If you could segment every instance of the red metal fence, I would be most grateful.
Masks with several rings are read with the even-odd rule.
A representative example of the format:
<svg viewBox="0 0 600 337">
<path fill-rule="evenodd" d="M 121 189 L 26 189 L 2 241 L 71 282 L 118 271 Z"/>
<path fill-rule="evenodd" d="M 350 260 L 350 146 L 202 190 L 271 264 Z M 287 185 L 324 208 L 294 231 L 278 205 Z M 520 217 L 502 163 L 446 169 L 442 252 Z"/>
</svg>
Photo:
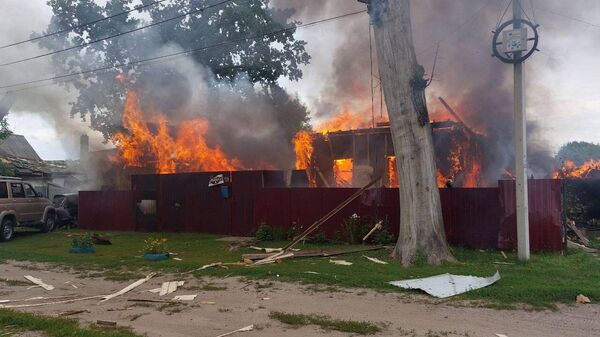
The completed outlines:
<svg viewBox="0 0 600 337">
<path fill-rule="evenodd" d="M 105 230 L 114 230 L 133 231 L 136 229 L 135 224 L 135 206 L 131 191 L 81 191 L 79 194 L 79 226 L 84 229 Z"/>
<path fill-rule="evenodd" d="M 288 229 L 295 226 L 298 230 L 305 228 L 355 192 L 353 188 L 272 188 L 282 183 L 276 173 L 254 172 L 226 172 L 230 177 L 229 196 L 223 196 L 220 187 L 207 187 L 207 181 L 216 173 L 134 176 L 132 182 L 133 188 L 132 192 L 124 191 L 80 192 L 80 221 L 82 228 L 109 230 L 165 231 L 200 232 L 231 235 L 251 235 L 262 221 L 273 226 Z M 440 190 L 443 214 L 447 238 L 451 244 L 475 248 L 492 248 L 511 249 L 516 247 L 514 181 L 501 181 L 498 188 L 449 188 Z M 561 192 L 561 180 L 531 180 L 529 184 L 530 237 L 532 250 L 561 250 L 563 239 Z M 370 189 L 322 226 L 322 231 L 330 236 L 341 230 L 342 222 L 353 214 L 388 219 L 390 230 L 397 235 L 400 211 L 398 189 L 386 188 Z M 145 199 L 156 200 L 157 214 L 153 217 L 145 217 L 137 210 L 136 203 Z"/>
</svg>

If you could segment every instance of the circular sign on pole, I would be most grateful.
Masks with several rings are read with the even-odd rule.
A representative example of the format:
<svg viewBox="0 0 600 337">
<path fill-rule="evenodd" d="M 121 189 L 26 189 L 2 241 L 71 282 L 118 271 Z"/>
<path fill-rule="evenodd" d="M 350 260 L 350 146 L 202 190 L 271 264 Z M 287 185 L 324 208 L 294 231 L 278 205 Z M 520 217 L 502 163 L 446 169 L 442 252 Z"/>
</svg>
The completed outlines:
<svg viewBox="0 0 600 337">
<path fill-rule="evenodd" d="M 521 19 L 514 19 L 501 24 L 493 33 L 492 47 L 493 53 L 493 57 L 499 58 L 502 62 L 512 64 L 520 63 L 531 56 L 536 51 L 540 51 L 537 47 L 539 42 L 539 34 L 537 29 L 540 25 L 534 24 L 529 21 Z M 506 28 L 512 25 L 513 27 L 516 25 L 521 27 L 511 30 Z M 530 29 L 534 36 L 529 37 Z M 534 41 L 530 48 L 529 41 Z"/>
</svg>

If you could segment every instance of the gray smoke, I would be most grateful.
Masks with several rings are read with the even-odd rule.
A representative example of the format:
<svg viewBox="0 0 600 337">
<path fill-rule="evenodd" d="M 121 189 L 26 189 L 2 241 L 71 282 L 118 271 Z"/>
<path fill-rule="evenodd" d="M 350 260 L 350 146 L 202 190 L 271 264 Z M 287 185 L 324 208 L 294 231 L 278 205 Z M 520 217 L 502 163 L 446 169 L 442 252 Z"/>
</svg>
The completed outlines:
<svg viewBox="0 0 600 337">
<path fill-rule="evenodd" d="M 414 40 L 418 59 L 430 76 L 438 41 L 439 51 L 433 84 L 426 90 L 430 114 L 435 118 L 435 112 L 444 109 L 437 99 L 438 95 L 444 97 L 473 129 L 485 134 L 483 181 L 491 185 L 500 178 L 502 170 L 512 168 L 514 164 L 512 75 L 511 67 L 491 57 L 491 30 L 495 28 L 506 5 L 504 1 L 454 1 L 420 0 L 411 2 Z M 328 27 L 335 30 L 339 45 L 332 53 L 333 74 L 328 82 L 331 90 L 310 105 L 317 108 L 317 112 L 331 115 L 337 113 L 341 104 L 353 104 L 357 106 L 367 98 L 369 105 L 360 112 L 370 118 L 369 57 L 369 39 L 364 16 L 341 21 Z M 296 9 L 296 18 L 303 22 L 316 16 L 328 17 L 367 7 L 355 1 L 328 1 L 324 2 L 279 0 L 275 3 L 282 7 L 290 6 Z M 539 178 L 544 177 L 551 171 L 553 163 L 550 149 L 535 121 L 528 121 L 529 161 L 530 173 Z M 531 95 L 544 93 L 544 86 L 529 87 Z M 379 97 L 376 89 L 375 110 L 379 115 Z M 509 19 L 511 15 L 510 7 L 503 21 Z M 375 77 L 378 68 L 375 63 Z"/>
</svg>

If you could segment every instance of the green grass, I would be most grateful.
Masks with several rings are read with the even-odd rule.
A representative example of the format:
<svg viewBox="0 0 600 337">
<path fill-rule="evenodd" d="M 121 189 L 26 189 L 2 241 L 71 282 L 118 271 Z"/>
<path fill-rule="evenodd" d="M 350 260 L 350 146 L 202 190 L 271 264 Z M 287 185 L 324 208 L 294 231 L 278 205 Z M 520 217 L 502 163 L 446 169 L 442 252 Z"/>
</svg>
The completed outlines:
<svg viewBox="0 0 600 337">
<path fill-rule="evenodd" d="M 434 301 L 455 303 L 457 299 L 478 301 L 469 305 L 483 305 L 495 308 L 508 309 L 524 305 L 531 308 L 553 308 L 556 303 L 574 303 L 577 295 L 581 293 L 587 296 L 594 302 L 600 301 L 600 288 L 597 283 L 600 278 L 600 258 L 578 251 L 569 251 L 564 256 L 558 253 L 534 253 L 529 263 L 518 262 L 515 253 L 507 252 L 508 259 L 504 259 L 499 252 L 490 250 L 486 251 L 453 248 L 453 253 L 460 263 L 446 263 L 440 266 L 430 266 L 422 263 L 410 268 L 404 268 L 388 258 L 389 252 L 385 250 L 345 255 L 339 258 L 355 263 L 350 266 L 340 266 L 329 263 L 329 258 L 288 259 L 280 263 L 252 267 L 232 266 L 225 268 L 211 268 L 194 272 L 195 276 L 241 276 L 252 279 L 263 279 L 285 281 L 298 281 L 309 284 L 320 284 L 319 288 L 336 287 L 356 287 L 376 289 L 382 291 L 407 292 L 398 288 L 388 285 L 388 281 L 431 276 L 443 273 L 482 276 L 491 276 L 499 269 L 502 278 L 494 285 L 445 300 Z M 257 253 L 250 249 L 229 250 L 229 243 L 215 240 L 219 236 L 202 234 L 180 233 L 166 233 L 168 250 L 183 260 L 147 261 L 142 258 L 143 241 L 149 234 L 125 232 L 97 232 L 111 237 L 113 246 L 97 246 L 97 254 L 68 254 L 71 239 L 62 232 L 43 234 L 28 232 L 18 233 L 13 241 L 0 244 L 0 260 L 24 260 L 54 263 L 64 267 L 70 267 L 84 274 L 125 280 L 140 277 L 151 270 L 173 273 L 190 271 L 207 264 L 218 262 L 239 262 L 242 253 Z M 302 249 L 326 249 L 355 248 L 358 246 L 338 245 L 307 245 L 297 246 Z M 375 264 L 361 256 L 366 255 L 388 261 L 388 265 Z M 270 242 L 261 245 L 271 247 L 282 247 L 285 242 Z M 509 265 L 495 265 L 495 261 L 514 263 Z"/>
<path fill-rule="evenodd" d="M 75 321 L 67 319 L 45 317 L 27 313 L 17 312 L 5 309 L 0 309 L 0 335 L 5 336 L 10 336 L 19 332 L 25 332 L 36 331 L 43 332 L 45 336 L 52 337 L 70 337 L 74 336 L 81 337 L 138 337 L 141 336 L 123 328 L 102 328 L 95 326 L 87 328 L 80 327 Z"/>
<path fill-rule="evenodd" d="M 327 331 L 333 330 L 364 335 L 374 334 L 381 331 L 383 324 L 375 324 L 370 322 L 333 319 L 329 316 L 312 314 L 308 315 L 304 314 L 294 314 L 279 312 L 271 312 L 269 317 L 296 328 L 309 325 L 316 325 Z"/>
</svg>

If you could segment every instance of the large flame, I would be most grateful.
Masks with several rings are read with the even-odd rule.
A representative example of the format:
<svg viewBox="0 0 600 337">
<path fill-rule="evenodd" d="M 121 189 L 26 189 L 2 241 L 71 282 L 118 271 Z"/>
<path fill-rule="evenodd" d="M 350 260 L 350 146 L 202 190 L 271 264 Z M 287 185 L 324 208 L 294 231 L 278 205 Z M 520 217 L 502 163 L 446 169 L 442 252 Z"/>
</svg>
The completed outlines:
<svg viewBox="0 0 600 337">
<path fill-rule="evenodd" d="M 344 108 L 342 112 L 338 115 L 334 116 L 329 120 L 319 125 L 318 129 L 320 133 L 326 134 L 330 132 L 370 127 L 371 125 L 369 121 L 365 118 L 364 114 L 356 113 Z"/>
<path fill-rule="evenodd" d="M 334 165 L 333 169 L 335 181 L 337 187 L 353 187 L 352 181 L 353 177 L 353 163 L 352 159 L 338 159 L 334 161 Z"/>
<path fill-rule="evenodd" d="M 593 176 L 600 176 L 600 160 L 590 159 L 580 166 L 577 166 L 574 162 L 570 160 L 566 160 L 562 168 L 556 170 L 551 176 L 555 179 L 581 179 L 590 178 Z"/>
<path fill-rule="evenodd" d="M 296 161 L 295 165 L 296 169 L 303 170 L 308 169 L 312 158 L 313 150 L 313 138 L 310 132 L 305 130 L 301 130 L 296 134 L 292 140 L 296 156 Z"/>
<path fill-rule="evenodd" d="M 158 128 L 156 132 L 152 132 L 143 115 L 139 102 L 138 94 L 131 89 L 127 94 L 123 114 L 123 127 L 127 129 L 127 133 L 118 133 L 113 136 L 112 140 L 119 150 L 120 156 L 118 160 L 131 167 L 143 167 L 152 163 L 156 172 L 162 174 L 179 172 L 202 171 L 226 171 L 244 168 L 237 159 L 228 157 L 218 146 L 210 147 L 206 141 L 206 135 L 209 129 L 209 122 L 205 119 L 200 118 L 182 122 L 177 132 L 177 138 L 172 138 L 166 117 L 162 115 L 158 116 Z"/>
</svg>

